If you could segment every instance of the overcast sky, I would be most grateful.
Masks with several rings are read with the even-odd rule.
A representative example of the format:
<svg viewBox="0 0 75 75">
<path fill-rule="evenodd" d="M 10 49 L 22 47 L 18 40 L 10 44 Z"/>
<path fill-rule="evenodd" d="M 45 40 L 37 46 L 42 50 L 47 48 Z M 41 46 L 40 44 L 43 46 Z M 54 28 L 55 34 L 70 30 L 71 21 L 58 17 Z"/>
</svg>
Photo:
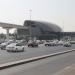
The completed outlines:
<svg viewBox="0 0 75 75">
<path fill-rule="evenodd" d="M 32 10 L 31 14 L 32 20 L 48 21 L 49 22 L 56 24 L 62 28 L 65 30 L 63 31 L 75 31 L 75 0 L 0 0 L 0 22 L 3 22 L 15 24 L 23 25 L 24 21 L 25 20 L 26 20 L 30 19 L 29 15 L 30 16 L 29 12 L 30 8 Z M 6 31 L 1 28 L 0 29 L 0 33 L 6 33 Z M 9 31 L 12 33 L 13 31 L 14 30 Z"/>
</svg>

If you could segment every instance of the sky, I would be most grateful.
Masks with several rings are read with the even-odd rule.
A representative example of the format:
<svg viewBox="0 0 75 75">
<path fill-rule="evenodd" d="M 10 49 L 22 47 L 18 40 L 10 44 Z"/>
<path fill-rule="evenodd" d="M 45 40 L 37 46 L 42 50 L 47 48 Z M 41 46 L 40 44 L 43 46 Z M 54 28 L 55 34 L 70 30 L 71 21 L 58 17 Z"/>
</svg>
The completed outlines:
<svg viewBox="0 0 75 75">
<path fill-rule="evenodd" d="M 12 24 L 16 24 L 23 25 L 23 24 L 25 20 L 29 20 L 30 18 L 30 10 L 32 10 L 31 13 L 31 20 L 45 21 L 48 22 L 56 24 L 60 27 L 63 28 L 64 31 L 69 32 L 75 32 L 75 0 L 0 0 L 0 22 L 10 23 Z M 0 33 L 6 33 L 6 30 L 5 30 L 1 28 L 0 29 Z M 14 29 L 13 29 L 9 31 L 11 32 L 9 33 L 13 33 Z"/>
</svg>

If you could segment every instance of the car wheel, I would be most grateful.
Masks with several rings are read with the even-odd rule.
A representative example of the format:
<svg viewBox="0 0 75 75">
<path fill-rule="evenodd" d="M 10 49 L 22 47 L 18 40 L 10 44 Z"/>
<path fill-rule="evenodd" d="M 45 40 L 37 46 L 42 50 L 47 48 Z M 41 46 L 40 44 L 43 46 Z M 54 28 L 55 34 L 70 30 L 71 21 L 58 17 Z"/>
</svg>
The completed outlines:
<svg viewBox="0 0 75 75">
<path fill-rule="evenodd" d="M 15 52 L 18 52 L 18 49 L 16 48 Z"/>
<path fill-rule="evenodd" d="M 24 48 L 21 50 L 24 51 Z"/>
<path fill-rule="evenodd" d="M 30 45 L 28 45 L 28 47 L 33 47 Z"/>
<path fill-rule="evenodd" d="M 8 49 L 7 52 L 10 52 Z"/>
<path fill-rule="evenodd" d="M 2 51 L 2 48 L 1 49 Z"/>
<path fill-rule="evenodd" d="M 29 45 L 28 46 L 29 48 Z"/>
<path fill-rule="evenodd" d="M 47 46 L 47 44 L 44 45 Z"/>
<path fill-rule="evenodd" d="M 45 46 L 46 46 L 46 45 L 45 44 Z"/>
</svg>

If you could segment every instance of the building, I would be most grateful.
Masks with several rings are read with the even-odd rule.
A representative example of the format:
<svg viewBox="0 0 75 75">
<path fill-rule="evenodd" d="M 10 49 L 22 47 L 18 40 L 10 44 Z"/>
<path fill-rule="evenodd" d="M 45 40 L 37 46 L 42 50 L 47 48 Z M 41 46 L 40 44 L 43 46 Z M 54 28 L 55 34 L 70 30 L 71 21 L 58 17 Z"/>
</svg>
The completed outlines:
<svg viewBox="0 0 75 75">
<path fill-rule="evenodd" d="M 17 29 L 17 34 L 19 38 L 23 38 L 31 36 L 32 37 L 36 37 L 38 39 L 54 39 L 58 38 L 58 37 L 57 33 L 62 31 L 62 29 L 58 26 L 55 24 L 45 22 L 35 21 L 30 20 L 26 20 L 24 23 L 24 26 L 29 28 L 27 29 Z"/>
<path fill-rule="evenodd" d="M 75 41 L 75 32 L 60 32 L 59 34 L 59 38 L 62 39 L 67 40 L 71 40 Z"/>
<path fill-rule="evenodd" d="M 1 34 L 0 38 L 4 39 L 5 39 L 9 40 L 11 38 L 9 37 L 13 38 L 12 37 L 15 39 L 18 38 L 19 39 L 23 39 L 24 38 L 25 39 L 31 36 L 32 37 L 37 37 L 37 39 L 60 39 L 58 40 L 62 39 L 66 40 L 70 39 L 68 40 L 74 40 L 75 42 L 75 32 L 62 32 L 62 29 L 55 24 L 50 23 L 46 22 L 34 21 L 30 20 L 26 20 L 23 25 L 19 25 L 7 23 L 0 22 L 0 27 L 4 28 L 5 30 L 6 28 L 7 33 L 5 37 L 4 35 L 4 38 L 3 37 L 3 34 Z M 16 28 L 17 29 L 13 35 L 11 36 L 10 35 L 9 30 L 13 28 Z"/>
</svg>

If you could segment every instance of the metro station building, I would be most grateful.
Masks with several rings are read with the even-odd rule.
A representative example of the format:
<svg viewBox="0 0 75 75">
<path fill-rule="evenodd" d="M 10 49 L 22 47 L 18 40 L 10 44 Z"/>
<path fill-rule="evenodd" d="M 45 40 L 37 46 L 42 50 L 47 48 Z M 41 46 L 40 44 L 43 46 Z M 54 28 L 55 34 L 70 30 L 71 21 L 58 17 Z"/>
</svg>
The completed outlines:
<svg viewBox="0 0 75 75">
<path fill-rule="evenodd" d="M 63 31 L 62 30 L 59 26 L 58 26 L 55 24 L 45 22 L 35 21 L 31 20 L 27 20 L 24 22 L 24 26 L 29 28 L 27 29 L 19 29 L 18 27 L 17 32 L 17 38 L 20 38 L 33 37 L 31 38 L 36 37 L 38 39 L 46 40 L 47 38 L 47 40 L 50 39 L 55 39 L 59 37 L 58 33 Z"/>
</svg>

